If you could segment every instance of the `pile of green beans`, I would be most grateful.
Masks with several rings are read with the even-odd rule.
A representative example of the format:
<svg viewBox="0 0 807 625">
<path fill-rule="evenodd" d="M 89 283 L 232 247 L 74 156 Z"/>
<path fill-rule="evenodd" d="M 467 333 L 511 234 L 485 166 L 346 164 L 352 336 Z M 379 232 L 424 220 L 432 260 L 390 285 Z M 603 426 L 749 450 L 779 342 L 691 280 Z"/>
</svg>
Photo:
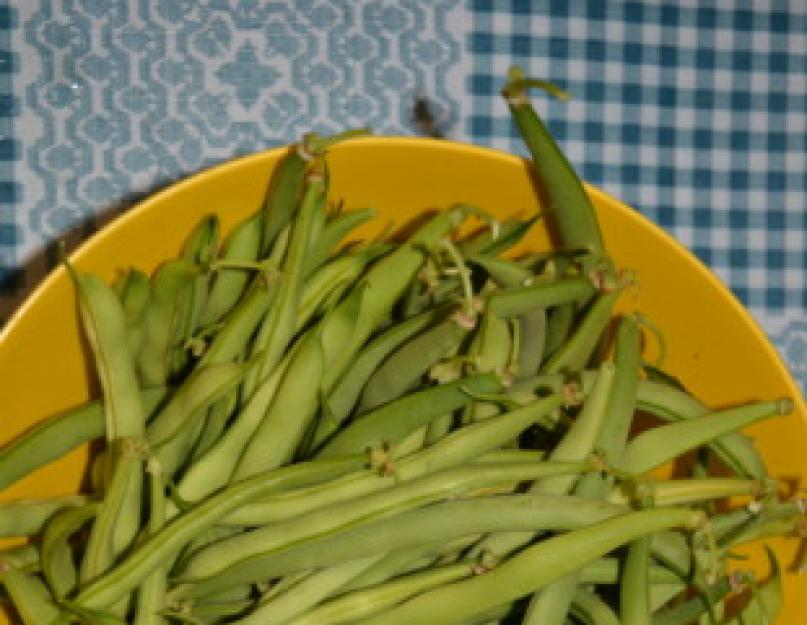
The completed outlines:
<svg viewBox="0 0 807 625">
<path fill-rule="evenodd" d="M 131 268 L 113 286 L 71 268 L 80 314 L 103 394 L 94 401 L 48 418 L 0 449 L 0 484 L 4 488 L 85 442 L 96 441 L 86 493 L 0 504 L 0 536 L 27 538 L 23 545 L 0 553 L 0 583 L 9 613 L 27 625 L 98 624 L 370 625 L 573 624 L 669 625 L 773 622 L 782 606 L 781 567 L 769 549 L 770 574 L 759 581 L 733 563 L 737 546 L 802 531 L 805 506 L 775 481 L 743 427 L 791 412 L 791 400 L 774 398 L 711 410 L 642 356 L 645 322 L 639 314 L 614 315 L 614 305 L 636 278 L 610 261 L 589 197 L 527 98 L 530 87 L 554 88 L 511 70 L 503 93 L 532 158 L 557 246 L 517 258 L 510 253 L 537 218 L 500 223 L 467 205 L 450 206 L 396 236 L 345 246 L 339 242 L 374 213 L 334 208 L 328 185 L 328 149 L 362 131 L 326 138 L 309 134 L 289 149 L 273 172 L 264 205 L 237 225 L 222 243 L 218 217 L 208 216 L 191 232 L 177 257 L 167 260 L 150 276 Z M 461 240 L 455 235 L 466 220 L 483 217 L 481 228 Z M 662 478 L 657 470 L 673 462 L 675 477 Z"/>
</svg>

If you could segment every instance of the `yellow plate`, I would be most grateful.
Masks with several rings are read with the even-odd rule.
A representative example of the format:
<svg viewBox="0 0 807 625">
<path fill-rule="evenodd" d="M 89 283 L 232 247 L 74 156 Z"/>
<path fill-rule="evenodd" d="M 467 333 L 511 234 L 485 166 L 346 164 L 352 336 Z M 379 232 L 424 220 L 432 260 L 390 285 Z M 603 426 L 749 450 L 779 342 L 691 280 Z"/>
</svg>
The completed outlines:
<svg viewBox="0 0 807 625">
<path fill-rule="evenodd" d="M 697 395 L 714 407 L 751 400 L 792 395 L 796 400 L 795 414 L 751 429 L 774 475 L 796 482 L 807 476 L 807 411 L 798 389 L 773 347 L 743 307 L 705 266 L 669 236 L 633 210 L 603 192 L 590 188 L 610 251 L 619 266 L 636 269 L 640 285 L 625 298 L 625 307 L 642 311 L 662 329 L 669 343 L 668 367 Z M 340 144 L 331 151 L 332 199 L 344 198 L 348 208 L 374 207 L 380 217 L 362 232 L 363 236 L 380 231 L 386 221 L 404 222 L 428 209 L 440 209 L 457 202 L 469 202 L 502 217 L 516 213 L 532 214 L 539 209 L 526 162 L 508 154 L 452 142 L 401 138 L 364 138 Z M 271 170 L 284 150 L 273 150 L 226 163 L 177 184 L 153 196 L 104 229 L 72 257 L 78 267 L 110 279 L 121 269 L 131 265 L 150 272 L 160 261 L 175 254 L 183 238 L 203 214 L 219 213 L 225 230 L 261 204 Z M 94 394 L 91 368 L 80 338 L 72 287 L 63 269 L 58 269 L 42 285 L 0 334 L 0 379 L 3 416 L 0 440 L 7 440 L 42 417 L 81 402 Z M 65 493 L 77 490 L 86 460 L 85 449 L 27 478 L 1 495 L 5 498 Z M 787 607 L 781 623 L 796 623 L 807 611 L 807 578 L 789 572 L 786 581 Z M 539 223 L 525 242 L 529 248 L 542 249 L 548 244 L 544 226 Z M 794 560 L 795 547 L 776 541 L 776 548 L 787 566 Z"/>
</svg>

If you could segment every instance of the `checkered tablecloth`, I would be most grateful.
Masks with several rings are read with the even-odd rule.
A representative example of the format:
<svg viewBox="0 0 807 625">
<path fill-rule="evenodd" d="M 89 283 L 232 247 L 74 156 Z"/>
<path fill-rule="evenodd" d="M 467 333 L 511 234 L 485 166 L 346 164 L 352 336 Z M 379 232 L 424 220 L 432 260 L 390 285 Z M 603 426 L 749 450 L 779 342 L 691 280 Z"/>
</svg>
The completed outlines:
<svg viewBox="0 0 807 625">
<path fill-rule="evenodd" d="M 672 233 L 718 273 L 759 320 L 805 387 L 807 378 L 807 2 L 760 0 L 681 1 L 675 2 L 416 0 L 9 0 L 0 6 L 0 319 L 53 263 L 52 243 L 56 237 L 84 238 L 96 228 L 101 214 L 113 214 L 153 189 L 234 155 L 284 143 L 312 128 L 328 131 L 368 124 L 381 133 L 413 134 L 412 103 L 418 95 L 428 99 L 444 134 L 454 139 L 522 151 L 498 92 L 506 68 L 514 61 L 570 90 L 572 103 L 542 102 L 541 107 L 557 139 L 585 178 L 631 204 Z"/>
</svg>

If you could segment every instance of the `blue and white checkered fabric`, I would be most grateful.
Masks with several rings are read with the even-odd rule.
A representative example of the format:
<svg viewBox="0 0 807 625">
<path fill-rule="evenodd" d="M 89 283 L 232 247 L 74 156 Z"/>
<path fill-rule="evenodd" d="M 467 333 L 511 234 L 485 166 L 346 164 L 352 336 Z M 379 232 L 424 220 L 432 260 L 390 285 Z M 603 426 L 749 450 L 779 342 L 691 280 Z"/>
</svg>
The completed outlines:
<svg viewBox="0 0 807 625">
<path fill-rule="evenodd" d="M 585 178 L 631 204 L 672 233 L 717 272 L 749 308 L 778 345 L 797 377 L 807 384 L 807 3 L 782 1 L 662 2 L 421 0 L 16 0 L 5 4 L 0 0 L 0 291 L 7 295 L 0 305 L 0 317 L 11 309 L 12 296 L 31 286 L 48 267 L 48 243 L 77 225 L 79 238 L 93 230 L 97 213 L 119 206 L 171 180 L 237 154 L 288 141 L 309 128 L 331 129 L 368 124 L 380 132 L 413 133 L 410 103 L 418 92 L 428 97 L 450 138 L 522 151 L 498 92 L 506 69 L 513 61 L 569 90 L 575 99 L 567 104 L 545 100 L 540 106 L 553 132 Z"/>
</svg>

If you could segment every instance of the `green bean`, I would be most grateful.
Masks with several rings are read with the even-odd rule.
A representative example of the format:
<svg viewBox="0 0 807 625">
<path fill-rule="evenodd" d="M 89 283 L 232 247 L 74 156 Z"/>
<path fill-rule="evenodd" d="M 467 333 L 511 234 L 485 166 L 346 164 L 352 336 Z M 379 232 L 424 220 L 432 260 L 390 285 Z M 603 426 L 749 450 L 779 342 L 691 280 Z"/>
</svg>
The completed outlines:
<svg viewBox="0 0 807 625">
<path fill-rule="evenodd" d="M 208 294 L 211 276 L 210 267 L 218 251 L 220 236 L 220 225 L 218 216 L 214 214 L 203 217 L 187 238 L 180 252 L 180 258 L 198 267 L 198 274 L 194 281 L 191 311 L 188 318 L 184 334 L 189 337 L 198 326 L 203 312 Z"/>
<path fill-rule="evenodd" d="M 319 457 L 331 457 L 355 452 L 385 441 L 393 444 L 403 439 L 406 435 L 445 413 L 458 409 L 470 402 L 474 393 L 495 393 L 500 391 L 502 387 L 498 377 L 492 374 L 477 374 L 459 380 L 406 395 L 356 419 L 327 443 L 318 454 Z"/>
<path fill-rule="evenodd" d="M 317 448 L 336 431 L 352 410 L 366 382 L 382 361 L 400 345 L 449 313 L 447 308 L 441 307 L 429 310 L 393 326 L 371 341 L 359 354 L 349 370 L 338 382 L 327 399 L 323 417 L 318 424 L 313 446 Z"/>
<path fill-rule="evenodd" d="M 675 605 L 660 610 L 652 615 L 651 625 L 687 625 L 694 622 L 701 616 L 707 613 L 707 606 L 702 597 L 693 597 Z M 731 591 L 732 587 L 730 579 L 725 577 L 720 579 L 714 587 L 710 589 L 710 601 L 715 602 L 723 599 Z"/>
<path fill-rule="evenodd" d="M 322 338 L 325 355 L 325 373 L 322 381 L 324 392 L 329 392 L 341 377 L 360 348 L 388 314 L 428 255 L 465 217 L 465 209 L 458 207 L 437 214 L 424 224 L 404 243 L 372 266 L 348 297 L 327 315 L 322 322 Z"/>
<path fill-rule="evenodd" d="M 270 255 L 263 263 L 262 269 L 252 280 L 242 297 L 226 317 L 220 330 L 206 347 L 201 359 L 201 364 L 215 364 L 240 358 L 245 351 L 256 329 L 272 304 L 277 293 L 275 272 L 280 265 L 288 247 L 291 226 L 287 225 L 278 235 L 271 249 Z"/>
<path fill-rule="evenodd" d="M 571 613 L 588 625 L 625 625 L 625 621 L 619 619 L 610 607 L 594 593 L 578 588 L 576 591 L 572 601 Z"/>
<path fill-rule="evenodd" d="M 72 551 L 68 543 L 69 537 L 96 516 L 99 504 L 92 502 L 78 507 L 66 509 L 53 516 L 48 522 L 43 533 L 41 549 L 41 555 L 43 574 L 54 596 L 58 599 L 63 598 L 73 591 L 77 582 L 77 573 L 73 559 Z"/>
<path fill-rule="evenodd" d="M 679 390 L 660 383 L 644 380 L 638 386 L 638 408 L 666 421 L 677 421 L 699 417 L 709 414 L 710 410 L 696 399 Z M 709 447 L 722 462 L 739 476 L 756 479 L 762 479 L 768 476 L 767 470 L 761 456 L 750 439 L 737 432 L 730 432 L 710 442 Z"/>
<path fill-rule="evenodd" d="M 125 320 L 123 309 L 114 292 L 97 277 L 80 273 L 70 269 L 79 299 L 79 308 L 84 329 L 95 358 L 97 372 L 103 389 L 106 432 L 109 441 L 122 437 L 143 436 L 145 417 L 133 362 L 126 346 Z"/>
<path fill-rule="evenodd" d="M 523 379 L 537 374 L 544 357 L 547 323 L 547 315 L 544 309 L 536 309 L 521 315 L 516 319 L 519 325 L 520 341 L 520 347 L 518 354 L 516 370 L 518 379 Z"/>
<path fill-rule="evenodd" d="M 120 284 L 118 294 L 124 311 L 127 345 L 133 358 L 137 358 L 145 337 L 145 331 L 144 320 L 150 297 L 150 283 L 147 275 L 136 269 L 129 269 L 124 275 Z"/>
<path fill-rule="evenodd" d="M 220 321 L 234 308 L 247 287 L 250 277 L 247 272 L 239 270 L 228 270 L 224 268 L 218 270 L 214 275 L 199 323 L 202 327 L 209 326 Z M 256 213 L 235 226 L 224 244 L 220 259 L 225 262 L 248 263 L 257 261 L 260 249 L 262 232 L 262 214 Z"/>
<path fill-rule="evenodd" d="M 105 414 L 103 402 L 96 400 L 46 418 L 4 445 L 0 451 L 0 489 L 8 487 L 26 475 L 65 455 L 82 444 L 105 435 Z M 165 398 L 167 389 L 163 388 L 154 388 L 141 391 L 141 399 L 146 414 L 152 414 Z"/>
<path fill-rule="evenodd" d="M 687 590 L 687 584 L 683 582 L 679 581 L 659 584 L 653 584 L 650 588 L 650 607 L 654 614 L 674 600 Z"/>
<path fill-rule="evenodd" d="M 512 219 L 485 229 L 463 240 L 459 244 L 460 251 L 467 256 L 472 254 L 494 256 L 499 254 L 514 246 L 521 240 L 537 221 L 539 217 L 535 216 L 527 219 Z"/>
<path fill-rule="evenodd" d="M 567 371 L 579 371 L 587 365 L 610 321 L 613 307 L 620 294 L 620 288 L 616 290 L 599 295 L 588 308 L 579 324 L 567 342 L 553 354 L 543 365 L 542 371 L 546 373 L 557 373 Z"/>
<path fill-rule="evenodd" d="M 147 576 L 138 589 L 136 603 L 134 625 L 160 625 L 165 621 L 159 613 L 166 605 L 167 575 L 168 564 L 162 567 L 158 567 Z M 163 527 L 166 520 L 166 500 L 161 468 L 155 458 L 150 458 L 147 469 L 149 485 L 149 514 L 147 528 L 147 536 L 155 536 Z"/>
<path fill-rule="evenodd" d="M 735 546 L 766 538 L 797 533 L 803 525 L 804 519 L 804 504 L 800 502 L 788 502 L 774 505 L 762 503 L 762 509 L 754 512 L 749 510 L 745 521 L 738 525 L 730 524 L 728 528 L 720 522 L 720 517 L 715 517 L 714 530 L 720 546 L 723 550 L 728 550 Z"/>
<path fill-rule="evenodd" d="M 792 409 L 792 401 L 785 399 L 747 405 L 718 412 L 708 415 L 657 427 L 640 434 L 628 444 L 620 468 L 629 473 L 640 475 L 660 466 L 688 450 L 696 447 L 730 432 L 735 431 L 760 420 L 789 413 Z"/>
<path fill-rule="evenodd" d="M 177 354 L 184 354 L 184 346 L 192 331 L 191 320 L 195 311 L 196 280 L 199 276 L 199 268 L 185 260 L 173 260 L 165 263 L 157 269 L 152 279 L 151 296 L 145 315 L 145 335 L 142 347 L 138 355 L 137 366 L 140 377 L 145 386 L 164 386 L 176 369 Z"/>
<path fill-rule="evenodd" d="M 253 363 L 226 363 L 197 367 L 188 377 L 150 424 L 147 430 L 147 436 L 158 457 L 166 475 L 172 475 L 181 465 L 190 451 L 202 426 L 202 419 L 210 407 L 236 389 Z"/>
<path fill-rule="evenodd" d="M 197 501 L 224 486 L 230 479 L 248 441 L 259 426 L 276 392 L 290 361 L 290 353 L 278 366 L 272 374 L 263 381 L 219 441 L 205 454 L 188 468 L 177 487 L 177 493 L 184 501 Z"/>
<path fill-rule="evenodd" d="M 52 516 L 62 510 L 79 507 L 87 504 L 87 498 L 80 495 L 71 495 L 34 500 L 23 500 L 9 501 L 0 503 L 0 537 L 31 536 L 40 532 Z"/>
<path fill-rule="evenodd" d="M 468 581 L 456 582 L 422 594 L 395 608 L 361 622 L 361 625 L 398 625 L 426 622 L 436 625 L 454 625 L 494 607 L 528 594 L 576 570 L 585 564 L 632 540 L 658 531 L 680 527 L 693 529 L 703 525 L 704 517 L 701 512 L 679 509 L 634 512 L 614 517 L 584 528 L 541 541 L 525 549 L 497 567 Z"/>
<path fill-rule="evenodd" d="M 401 575 L 417 571 L 434 564 L 438 554 L 447 546 L 441 542 L 392 552 L 377 558 L 374 564 L 352 580 L 341 589 L 342 592 L 350 592 L 367 588 L 390 580 Z M 461 553 L 470 543 L 466 538 L 459 541 L 455 541 L 452 546 L 458 545 Z"/>
<path fill-rule="evenodd" d="M 400 484 L 390 489 L 328 505 L 302 515 L 223 540 L 196 554 L 188 567 L 225 566 L 258 551 L 269 552 L 355 524 L 386 516 L 487 486 L 515 481 L 517 482 L 564 474 L 578 474 L 594 469 L 590 463 L 531 463 L 527 465 L 485 465 L 472 468 L 460 467 L 443 471 Z M 249 519 L 239 514 L 239 520 L 250 525 L 262 524 L 263 519 L 257 518 Z"/>
<path fill-rule="evenodd" d="M 376 213 L 375 209 L 365 208 L 367 209 L 352 210 L 337 215 L 328 222 L 315 240 L 312 252 L 306 263 L 307 274 L 310 274 L 322 265 L 333 251 L 351 231 L 375 217 Z"/>
<path fill-rule="evenodd" d="M 336 305 L 346 291 L 350 289 L 360 277 L 369 263 L 386 253 L 387 249 L 382 246 L 377 246 L 354 253 L 341 255 L 321 267 L 308 278 L 303 286 L 295 328 L 295 332 L 299 332 L 317 315 Z"/>
<path fill-rule="evenodd" d="M 59 610 L 54 603 L 44 583 L 34 576 L 21 572 L 6 560 L 0 560 L 0 582 L 6 590 L 18 615 L 25 625 L 50 625 L 55 622 L 59 615 Z"/>
<path fill-rule="evenodd" d="M 262 552 L 253 549 L 244 554 L 216 553 L 204 557 L 192 558 L 182 576 L 182 581 L 194 583 L 192 592 L 196 595 L 242 583 L 334 564 L 348 558 L 357 558 L 442 540 L 449 540 L 483 532 L 500 530 L 563 530 L 584 526 L 624 512 L 623 507 L 599 501 L 561 496 L 539 495 L 509 495 L 444 502 L 325 533 L 305 541 Z"/>
<path fill-rule="evenodd" d="M 488 309 L 501 316 L 508 317 L 520 315 L 536 308 L 547 308 L 563 304 L 586 300 L 596 293 L 595 285 L 589 277 L 579 276 L 575 277 L 561 278 L 556 281 L 536 284 L 495 292 L 489 296 L 487 303 Z"/>
<path fill-rule="evenodd" d="M 193 447 L 188 464 L 192 466 L 212 448 L 225 434 L 229 421 L 239 407 L 240 399 L 239 389 L 235 388 L 229 391 L 225 396 L 214 403 L 208 410 L 200 433 Z"/>
<path fill-rule="evenodd" d="M 469 329 L 452 316 L 447 319 L 424 331 L 408 341 L 391 354 L 369 378 L 358 401 L 356 413 L 361 415 L 391 401 L 414 388 L 426 372 L 436 363 L 444 358 L 455 354 Z"/>
<path fill-rule="evenodd" d="M 580 572 L 574 572 L 553 582 L 534 594 L 525 614 L 522 625 L 542 625 L 546 623 L 563 623 L 572 608 L 572 603 L 578 590 L 578 584 L 581 576 Z"/>
<path fill-rule="evenodd" d="M 622 564 L 620 560 L 614 557 L 606 557 L 589 563 L 581 569 L 578 580 L 580 584 L 611 585 L 619 583 Z M 651 562 L 649 569 L 649 579 L 652 585 L 681 583 L 681 578 L 678 574 L 664 566 Z"/>
<path fill-rule="evenodd" d="M 638 324 L 634 316 L 626 315 L 621 318 L 617 329 L 615 345 L 614 362 L 615 372 L 613 385 L 606 410 L 608 414 L 608 427 L 603 428 L 597 443 L 608 461 L 616 463 L 624 452 L 636 407 L 641 359 L 641 336 Z"/>
<path fill-rule="evenodd" d="M 651 554 L 651 543 L 649 537 L 645 536 L 632 542 L 628 547 L 620 587 L 620 622 L 624 625 L 651 625 L 649 566 Z"/>
<path fill-rule="evenodd" d="M 282 230 L 291 223 L 297 212 L 304 188 L 306 171 L 313 156 L 305 138 L 301 142 L 292 145 L 282 159 L 277 164 L 272 174 L 262 211 L 263 223 L 262 251 L 265 255 Z"/>
<path fill-rule="evenodd" d="M 323 374 L 323 351 L 318 327 L 314 329 L 302 339 L 289 364 L 266 414 L 252 435 L 235 467 L 232 479 L 239 480 L 281 466 L 292 460 L 310 426 L 319 404 L 319 394 L 311 391 L 316 389 Z"/>
<path fill-rule="evenodd" d="M 744 496 L 758 497 L 775 492 L 776 484 L 772 481 L 749 480 L 740 478 L 719 478 L 696 478 L 661 480 L 645 480 L 634 483 L 627 482 L 622 484 L 622 488 L 611 492 L 609 500 L 616 503 L 626 503 L 631 500 L 646 498 L 656 506 L 685 505 L 736 496 Z"/>
<path fill-rule="evenodd" d="M 529 268 L 525 267 L 517 262 L 489 255 L 473 254 L 466 254 L 465 257 L 468 262 L 479 267 L 501 288 L 506 289 L 510 289 L 533 284 L 533 282 L 539 279 Z"/>
<path fill-rule="evenodd" d="M 351 623 L 356 620 L 378 613 L 427 590 L 468 577 L 472 574 L 473 566 L 466 562 L 418 573 L 372 588 L 353 592 L 328 602 L 290 621 L 288 625 L 333 625 Z"/>
<path fill-rule="evenodd" d="M 513 119 L 532 157 L 533 170 L 548 200 L 545 209 L 551 217 L 562 246 L 568 249 L 585 249 L 597 256 L 604 256 L 604 245 L 593 206 L 579 179 L 568 161 L 553 139 L 529 101 L 526 90 L 537 83 L 526 79 L 521 69 L 513 66 L 508 73 L 508 81 L 502 93 L 510 108 Z"/>
<path fill-rule="evenodd" d="M 340 471 L 353 471 L 365 462 L 360 456 L 297 464 L 243 480 L 220 491 L 178 517 L 134 550 L 109 572 L 92 582 L 77 595 L 76 603 L 88 609 L 106 608 L 135 588 L 153 571 L 191 539 L 248 501 L 269 493 L 276 489 L 293 487 L 297 483 L 308 483 L 318 475 L 331 476 Z"/>
<path fill-rule="evenodd" d="M 379 560 L 380 556 L 369 556 L 371 557 L 350 560 L 319 571 L 282 593 L 261 604 L 247 615 L 235 621 L 239 625 L 282 625 L 291 621 L 302 614 L 309 614 L 309 611 L 334 593 L 338 592 L 353 579 Z"/>
<path fill-rule="evenodd" d="M 38 545 L 33 543 L 27 543 L 1 551 L 0 552 L 0 561 L 6 562 L 10 566 L 24 573 L 33 573 L 39 571 L 41 568 L 40 550 Z"/>
<path fill-rule="evenodd" d="M 114 471 L 111 483 L 102 502 L 99 506 L 81 565 L 79 579 L 82 586 L 104 573 L 112 564 L 116 556 L 127 547 L 139 529 L 140 509 L 140 496 L 142 484 L 144 445 L 140 439 L 132 438 L 117 439 L 112 451 Z M 133 505 L 135 499 L 133 493 L 137 493 L 137 503 Z"/>
</svg>

